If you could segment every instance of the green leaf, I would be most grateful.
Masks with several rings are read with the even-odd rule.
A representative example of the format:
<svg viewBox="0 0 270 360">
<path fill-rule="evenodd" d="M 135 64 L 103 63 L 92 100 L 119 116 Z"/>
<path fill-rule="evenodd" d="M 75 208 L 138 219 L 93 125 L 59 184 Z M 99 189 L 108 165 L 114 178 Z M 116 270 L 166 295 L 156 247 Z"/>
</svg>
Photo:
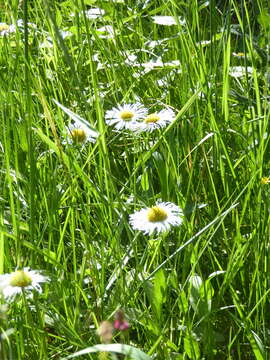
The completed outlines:
<svg viewBox="0 0 270 360">
<path fill-rule="evenodd" d="M 209 7 L 210 3 L 210 1 L 205 1 L 205 2 L 201 4 L 198 8 L 198 12 L 199 12 L 203 9 L 207 7 Z"/>
<path fill-rule="evenodd" d="M 157 171 L 162 190 L 163 196 L 167 196 L 166 195 L 168 191 L 168 175 L 166 170 L 167 168 L 163 157 L 160 152 L 157 152 L 157 151 L 152 154 L 154 161 L 155 166 Z"/>
<path fill-rule="evenodd" d="M 54 252 L 48 249 L 45 249 L 43 250 L 44 254 L 44 260 L 47 262 L 54 264 L 56 263 L 57 254 Z"/>
<path fill-rule="evenodd" d="M 208 301 L 212 299 L 214 295 L 214 290 L 211 284 L 210 280 L 206 280 L 203 284 L 203 286 L 201 286 L 200 291 L 201 298 Z"/>
<path fill-rule="evenodd" d="M 141 177 L 141 184 L 143 191 L 148 191 L 149 189 L 149 184 L 148 173 L 147 171 L 148 170 L 144 171 Z"/>
<path fill-rule="evenodd" d="M 48 147 L 52 150 L 59 156 L 60 152 L 58 147 L 55 142 L 51 140 L 48 136 L 44 134 L 42 130 L 39 128 L 33 128 L 33 129 L 36 133 L 41 139 L 42 141 L 48 145 Z"/>
<path fill-rule="evenodd" d="M 91 135 L 93 137 L 98 137 L 99 133 L 94 127 L 90 125 L 88 121 L 76 114 L 58 102 L 57 100 L 53 99 L 52 99 L 54 103 L 62 109 L 71 119 L 75 121 L 80 122 L 88 128 L 92 132 Z"/>
<path fill-rule="evenodd" d="M 190 286 L 190 295 L 189 300 L 192 307 L 195 312 L 196 313 L 197 313 L 200 318 L 204 317 L 211 309 L 211 300 L 213 296 L 214 292 L 209 280 L 205 282 L 204 283 L 200 276 L 195 274 L 195 275 L 191 276 L 189 280 Z"/>
<path fill-rule="evenodd" d="M 268 30 L 270 26 L 270 16 L 267 9 L 264 9 L 258 17 L 258 20 L 260 24 L 264 29 L 264 30 Z"/>
<path fill-rule="evenodd" d="M 210 274 L 208 277 L 209 280 L 219 275 L 227 273 L 225 272 L 227 271 L 220 270 L 218 271 L 216 271 Z"/>
<path fill-rule="evenodd" d="M 93 346 L 87 348 L 61 359 L 64 360 L 69 359 L 91 353 L 96 353 L 102 351 L 117 353 L 129 356 L 131 360 L 151 360 L 151 357 L 150 357 L 142 351 L 132 346 L 123 344 L 115 343 L 117 344 L 100 344 Z"/>
<path fill-rule="evenodd" d="M 19 135 L 20 142 L 19 144 L 23 151 L 26 152 L 28 151 L 28 143 L 26 129 L 25 125 L 22 123 L 17 123 L 16 126 L 17 132 Z"/>
<path fill-rule="evenodd" d="M 91 5 L 95 4 L 96 0 L 84 0 L 84 4 L 87 5 L 91 6 Z"/>
<path fill-rule="evenodd" d="M 61 27 L 62 21 L 63 20 L 62 17 L 61 11 L 57 10 L 56 13 L 56 22 L 58 27 Z"/>
<path fill-rule="evenodd" d="M 37 128 L 33 128 L 33 129 L 40 138 L 51 150 L 55 152 L 57 156 L 61 158 L 65 165 L 69 168 L 69 159 L 66 154 L 62 151 L 60 151 L 60 149 L 55 142 L 51 140 L 48 136 L 43 133 L 41 129 Z"/>
<path fill-rule="evenodd" d="M 198 275 L 194 275 L 189 278 L 190 287 L 190 298 L 189 298 L 191 305 L 196 312 L 198 304 L 198 303 L 200 299 L 200 289 L 203 283 L 203 282 L 200 276 Z"/>
<path fill-rule="evenodd" d="M 254 332 L 255 331 L 249 330 L 252 332 L 248 334 L 249 341 L 256 359 L 257 360 L 264 360 L 266 355 L 264 347 L 262 342 L 258 335 Z"/>
<path fill-rule="evenodd" d="M 200 351 L 198 342 L 195 339 L 192 335 L 191 335 L 184 337 L 184 348 L 187 354 L 190 359 L 195 360 L 200 359 Z"/>
<path fill-rule="evenodd" d="M 160 320 L 162 312 L 161 309 L 162 305 L 166 300 L 166 286 L 167 288 L 166 279 L 164 273 L 164 272 L 161 268 L 156 274 L 154 278 L 152 293 L 153 297 L 152 299 L 156 314 L 156 315 Z"/>
<path fill-rule="evenodd" d="M 188 301 L 184 290 L 181 290 L 180 294 L 179 292 L 178 301 L 178 306 L 180 311 L 184 313 L 187 313 L 188 309 Z"/>
</svg>

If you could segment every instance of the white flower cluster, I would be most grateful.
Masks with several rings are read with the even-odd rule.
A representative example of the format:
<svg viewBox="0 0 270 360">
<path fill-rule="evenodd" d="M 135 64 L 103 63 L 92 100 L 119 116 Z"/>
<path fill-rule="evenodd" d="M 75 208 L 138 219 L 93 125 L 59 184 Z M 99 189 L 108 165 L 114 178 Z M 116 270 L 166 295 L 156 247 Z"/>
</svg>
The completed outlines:
<svg viewBox="0 0 270 360">
<path fill-rule="evenodd" d="M 174 112 L 170 109 L 164 109 L 158 112 L 147 114 L 147 110 L 141 103 L 136 103 L 132 104 L 119 105 L 111 110 L 107 111 L 105 115 L 105 120 L 108 125 L 113 125 L 117 130 L 121 130 L 126 129 L 137 132 L 151 131 L 165 127 L 174 120 L 175 116 Z"/>
<path fill-rule="evenodd" d="M 24 26 L 24 23 L 22 19 L 20 19 L 14 24 L 9 24 L 1 22 L 0 23 L 0 36 L 8 36 L 11 34 L 16 32 L 16 28 L 20 29 L 18 30 L 23 30 Z M 27 24 L 29 28 L 35 30 L 37 26 L 33 23 L 29 22 Z"/>
</svg>

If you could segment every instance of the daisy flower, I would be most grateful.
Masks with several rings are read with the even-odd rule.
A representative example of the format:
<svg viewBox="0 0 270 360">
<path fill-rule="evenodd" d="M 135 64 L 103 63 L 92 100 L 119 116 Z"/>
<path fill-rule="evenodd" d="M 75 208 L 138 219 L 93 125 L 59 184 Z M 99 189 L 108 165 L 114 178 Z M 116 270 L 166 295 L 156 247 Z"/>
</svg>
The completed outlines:
<svg viewBox="0 0 270 360">
<path fill-rule="evenodd" d="M 155 232 L 159 233 L 167 231 L 170 227 L 175 226 L 180 226 L 182 222 L 183 218 L 183 211 L 176 205 L 172 203 L 168 202 L 161 202 L 150 208 L 142 209 L 129 216 L 129 221 L 133 229 L 142 231 L 146 234 L 150 235 Z"/>
<path fill-rule="evenodd" d="M 229 75 L 235 78 L 239 78 L 243 77 L 247 74 L 248 75 L 252 75 L 253 71 L 253 68 L 249 66 L 246 67 L 242 66 L 232 66 L 234 67 L 230 67 L 229 71 Z"/>
<path fill-rule="evenodd" d="M 92 8 L 90 9 L 85 11 L 85 14 L 88 19 L 95 19 L 101 17 L 105 14 L 105 11 L 103 9 L 99 8 Z"/>
<path fill-rule="evenodd" d="M 93 131 L 85 124 L 81 121 L 78 119 L 74 121 L 74 123 L 67 127 L 66 126 L 66 131 L 69 137 L 70 143 L 81 144 L 88 142 L 95 142 L 96 140 L 97 134 Z"/>
<path fill-rule="evenodd" d="M 231 54 L 239 59 L 244 59 L 246 55 L 245 54 L 244 52 L 240 52 L 236 53 L 234 52 Z"/>
<path fill-rule="evenodd" d="M 9 35 L 7 34 L 14 33 L 16 31 L 16 27 L 13 25 L 9 25 L 5 23 L 0 23 L 0 36 Z"/>
<path fill-rule="evenodd" d="M 103 9 L 99 8 L 90 8 L 92 9 L 85 10 L 85 15 L 87 19 L 91 20 L 96 19 L 102 17 L 105 13 L 105 11 Z M 73 13 L 69 14 L 73 17 L 75 16 L 75 13 Z M 84 12 L 80 12 L 79 15 L 82 15 L 83 13 Z"/>
<path fill-rule="evenodd" d="M 20 20 L 17 20 L 16 24 L 9 24 L 0 22 L 0 36 L 3 36 L 11 34 L 16 32 L 16 25 L 21 32 L 24 28 L 24 23 L 22 19 L 18 19 Z M 37 27 L 36 24 L 28 22 L 27 24 L 29 29 L 33 29 L 34 31 Z"/>
<path fill-rule="evenodd" d="M 138 123 L 136 130 L 141 131 L 150 131 L 150 132 L 158 128 L 162 128 L 165 127 L 174 120 L 175 116 L 174 112 L 170 109 L 164 109 L 157 113 L 153 113 L 146 116 L 142 122 Z"/>
<path fill-rule="evenodd" d="M 97 29 L 98 36 L 101 38 L 110 39 L 114 39 L 115 37 L 115 32 L 113 26 L 109 25 L 106 25 Z"/>
<path fill-rule="evenodd" d="M 181 25 L 185 25 L 186 23 L 184 19 L 180 17 L 178 18 L 178 22 L 175 17 L 171 16 L 152 16 L 152 18 L 155 24 L 168 26 L 177 25 L 179 21 L 180 26 Z"/>
<path fill-rule="evenodd" d="M 41 287 L 39 283 L 45 282 L 49 279 L 42 275 L 37 271 L 29 270 L 29 268 L 25 268 L 22 270 L 17 270 L 9 274 L 0 275 L 0 289 L 2 293 L 5 298 L 11 298 L 18 294 L 22 294 L 24 291 L 29 292 L 27 291 L 37 290 L 40 294 L 42 291 Z"/>
<path fill-rule="evenodd" d="M 261 180 L 261 184 L 264 185 L 269 184 L 270 182 L 270 177 L 262 177 Z"/>
<path fill-rule="evenodd" d="M 139 103 L 134 103 L 136 104 L 124 104 L 123 106 L 119 105 L 111 110 L 107 111 L 105 115 L 105 120 L 108 125 L 114 125 L 117 130 L 127 129 L 134 130 L 137 124 L 137 121 L 144 118 L 147 114 L 147 110 L 143 107 L 143 105 Z"/>
</svg>

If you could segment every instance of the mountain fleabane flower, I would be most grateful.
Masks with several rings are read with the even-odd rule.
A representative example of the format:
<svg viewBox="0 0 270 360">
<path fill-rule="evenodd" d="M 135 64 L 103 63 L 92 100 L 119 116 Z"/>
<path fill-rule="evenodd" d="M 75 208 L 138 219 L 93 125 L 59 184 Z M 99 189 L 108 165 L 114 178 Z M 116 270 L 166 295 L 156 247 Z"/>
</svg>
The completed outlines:
<svg viewBox="0 0 270 360">
<path fill-rule="evenodd" d="M 142 209 L 129 216 L 129 221 L 133 229 L 142 231 L 146 234 L 150 235 L 155 232 L 159 233 L 164 232 L 168 230 L 174 226 L 180 226 L 183 220 L 183 211 L 176 205 L 172 203 L 168 202 L 159 202 L 155 206 L 148 208 Z"/>
<path fill-rule="evenodd" d="M 253 73 L 253 68 L 249 66 L 246 67 L 242 66 L 234 66 L 229 68 L 229 75 L 235 78 L 240 78 L 246 76 L 246 75 L 251 76 Z"/>
<path fill-rule="evenodd" d="M 168 26 L 177 25 L 178 23 L 181 25 L 185 25 L 186 23 L 184 19 L 180 17 L 178 18 L 171 16 L 152 16 L 153 22 L 159 25 L 163 25 Z"/>
<path fill-rule="evenodd" d="M 95 19 L 101 17 L 105 14 L 105 11 L 103 9 L 99 8 L 92 8 L 90 9 L 85 11 L 86 18 L 91 19 Z"/>
<path fill-rule="evenodd" d="M 261 184 L 264 185 L 269 184 L 270 182 L 270 177 L 262 177 L 261 180 Z"/>
<path fill-rule="evenodd" d="M 164 109 L 157 113 L 152 113 L 145 117 L 143 121 L 138 123 L 138 125 L 136 129 L 138 131 L 150 131 L 150 132 L 156 129 L 165 127 L 174 120 L 175 116 L 174 112 L 170 109 Z"/>
<path fill-rule="evenodd" d="M 29 268 L 25 268 L 21 270 L 17 270 L 9 274 L 0 275 L 0 289 L 5 299 L 11 298 L 18 294 L 22 294 L 24 291 L 27 292 L 31 291 L 36 290 L 40 293 L 42 292 L 42 287 L 41 289 L 40 283 L 45 282 L 49 279 L 38 272 L 39 271 L 30 270 Z"/>
<path fill-rule="evenodd" d="M 8 34 L 13 33 L 17 30 L 16 29 L 15 25 L 9 25 L 5 23 L 0 23 L 0 36 L 8 35 Z"/>
<path fill-rule="evenodd" d="M 114 107 L 113 109 L 106 112 L 105 117 L 106 123 L 109 125 L 113 125 L 117 130 L 121 130 L 125 129 L 134 130 L 137 124 L 137 121 L 144 118 L 146 116 L 147 112 L 146 108 L 144 108 L 142 104 L 138 103 L 134 103 L 136 104 L 131 104 L 119 105 L 118 107 Z"/>
<path fill-rule="evenodd" d="M 100 18 L 105 14 L 105 11 L 103 9 L 99 8 L 90 8 L 92 9 L 85 10 L 85 15 L 87 19 L 92 20 Z M 83 14 L 83 11 L 82 11 L 77 14 L 80 16 L 84 15 Z M 75 17 L 75 13 L 71 13 L 70 15 L 71 17 Z"/>
<path fill-rule="evenodd" d="M 97 135 L 82 122 L 78 120 L 77 120 L 72 123 L 72 124 L 67 127 L 66 126 L 66 131 L 69 138 L 69 142 L 71 143 L 78 144 L 83 144 L 87 142 L 95 142 L 96 140 Z"/>
</svg>

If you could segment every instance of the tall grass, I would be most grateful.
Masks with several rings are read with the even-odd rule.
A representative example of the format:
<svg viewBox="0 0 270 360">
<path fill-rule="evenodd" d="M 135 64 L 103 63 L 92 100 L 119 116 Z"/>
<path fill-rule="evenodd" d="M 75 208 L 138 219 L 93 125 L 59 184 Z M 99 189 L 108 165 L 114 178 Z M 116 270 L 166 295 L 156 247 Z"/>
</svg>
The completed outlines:
<svg viewBox="0 0 270 360">
<path fill-rule="evenodd" d="M 0 3 L 0 22 L 13 25 L 22 20 L 15 32 L 0 35 L 0 183 L 0 270 L 2 274 L 26 267 L 41 271 L 51 280 L 42 285 L 42 293 L 33 292 L 32 298 L 23 294 L 8 301 L 3 297 L 0 312 L 1 338 L 0 359 L 61 359 L 82 350 L 81 359 L 121 358 L 144 359 L 269 359 L 270 336 L 269 299 L 269 185 L 264 177 L 269 178 L 269 53 L 270 17 L 268 1 L 164 1 L 14 0 Z M 176 118 L 168 127 L 151 133 L 118 132 L 104 121 L 105 112 L 120 104 L 139 102 L 154 112 L 168 106 L 176 112 Z M 183 225 L 163 234 L 149 236 L 133 229 L 129 223 L 129 215 L 142 208 L 154 205 L 159 200 L 175 203 L 185 211 Z M 65 127 L 71 119 L 58 103 L 83 118 L 100 133 L 97 141 L 80 146 L 65 139 Z M 102 344 L 96 331 L 103 320 L 113 321 L 120 308 L 129 324 L 129 331 L 114 331 L 112 344 Z M 170 26 L 155 24 L 153 16 L 172 15 L 178 24 Z M 89 20 L 85 12 L 92 8 L 101 8 L 105 13 Z M 113 36 L 104 30 L 103 26 L 113 26 Z M 66 38 L 61 31 L 70 31 Z"/>
</svg>

